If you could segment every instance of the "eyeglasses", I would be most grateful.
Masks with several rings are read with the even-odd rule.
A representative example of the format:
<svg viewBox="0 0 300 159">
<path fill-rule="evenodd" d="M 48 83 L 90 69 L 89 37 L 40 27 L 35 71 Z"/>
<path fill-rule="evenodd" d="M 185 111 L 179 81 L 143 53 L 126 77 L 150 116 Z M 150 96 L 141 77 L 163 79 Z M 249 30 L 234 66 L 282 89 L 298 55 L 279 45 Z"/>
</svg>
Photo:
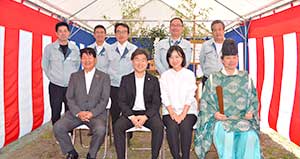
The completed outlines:
<svg viewBox="0 0 300 159">
<path fill-rule="evenodd" d="M 128 32 L 124 30 L 123 31 L 119 30 L 118 31 L 117 29 L 116 34 L 127 34 Z"/>
<path fill-rule="evenodd" d="M 169 26 L 174 27 L 182 27 L 184 25 L 178 24 L 172 24 Z"/>
</svg>

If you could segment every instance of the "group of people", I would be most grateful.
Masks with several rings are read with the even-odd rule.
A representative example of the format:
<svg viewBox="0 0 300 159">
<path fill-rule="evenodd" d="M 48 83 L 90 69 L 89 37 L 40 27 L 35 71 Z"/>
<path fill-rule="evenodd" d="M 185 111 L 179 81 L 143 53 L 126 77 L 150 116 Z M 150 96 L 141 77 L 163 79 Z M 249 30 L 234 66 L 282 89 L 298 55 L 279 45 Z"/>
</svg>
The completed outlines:
<svg viewBox="0 0 300 159">
<path fill-rule="evenodd" d="M 217 20 L 211 24 L 213 38 L 203 44 L 200 54 L 200 65 L 204 73 L 203 81 L 204 87 L 199 109 L 194 95 L 197 88 L 195 74 L 186 67 L 190 64 L 192 54 L 191 43 L 182 37 L 184 25 L 182 19 L 176 17 L 170 20 L 170 36 L 160 41 L 155 47 L 155 53 L 154 60 L 156 68 L 160 76 L 159 78 L 147 72 L 149 54 L 146 49 L 139 48 L 128 41 L 130 29 L 126 23 L 116 23 L 114 29 L 116 42 L 110 45 L 105 42 L 106 30 L 104 26 L 98 24 L 94 29 L 95 42 L 86 48 L 80 50 L 67 40 L 70 34 L 68 23 L 62 22 L 57 23 L 56 30 L 57 40 L 45 47 L 42 60 L 42 68 L 50 81 L 49 88 L 51 112 L 51 118 L 54 134 L 61 148 L 67 159 L 77 159 L 79 156 L 72 143 L 69 133 L 78 126 L 84 124 L 90 128 L 91 140 L 87 159 L 96 158 L 98 150 L 104 141 L 106 129 L 105 124 L 107 119 L 106 112 L 107 103 L 111 98 L 111 112 L 114 142 L 118 159 L 125 159 L 125 134 L 127 129 L 134 127 L 140 128 L 144 126 L 150 129 L 152 134 L 151 142 L 152 158 L 158 158 L 165 132 L 171 154 L 174 159 L 189 159 L 193 133 L 196 128 L 194 139 L 196 155 L 200 158 L 204 158 L 212 143 L 216 146 L 220 158 L 226 159 L 239 158 L 260 159 L 258 108 L 256 91 L 247 72 L 237 70 L 238 58 L 238 51 L 234 40 L 224 38 L 224 22 Z M 215 90 L 215 86 L 222 86 L 224 95 L 224 114 L 220 113 L 218 105 L 218 97 Z M 62 103 L 64 103 L 66 112 L 61 118 Z"/>
</svg>

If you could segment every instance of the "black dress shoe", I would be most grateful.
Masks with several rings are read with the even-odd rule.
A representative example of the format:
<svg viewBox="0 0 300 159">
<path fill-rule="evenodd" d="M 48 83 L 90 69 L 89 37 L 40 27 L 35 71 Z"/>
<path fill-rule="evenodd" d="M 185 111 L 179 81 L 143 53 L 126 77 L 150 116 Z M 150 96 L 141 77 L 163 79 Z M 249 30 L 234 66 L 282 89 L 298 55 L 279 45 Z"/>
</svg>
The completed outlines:
<svg viewBox="0 0 300 159">
<path fill-rule="evenodd" d="M 69 154 L 68 152 L 66 159 L 78 159 L 78 155 Z"/>
<path fill-rule="evenodd" d="M 89 152 L 87 155 L 87 159 L 97 159 L 95 158 L 91 158 Z"/>
<path fill-rule="evenodd" d="M 78 159 L 78 157 L 79 157 L 77 152 L 74 150 L 73 150 L 69 152 L 68 151 L 66 159 Z"/>
</svg>

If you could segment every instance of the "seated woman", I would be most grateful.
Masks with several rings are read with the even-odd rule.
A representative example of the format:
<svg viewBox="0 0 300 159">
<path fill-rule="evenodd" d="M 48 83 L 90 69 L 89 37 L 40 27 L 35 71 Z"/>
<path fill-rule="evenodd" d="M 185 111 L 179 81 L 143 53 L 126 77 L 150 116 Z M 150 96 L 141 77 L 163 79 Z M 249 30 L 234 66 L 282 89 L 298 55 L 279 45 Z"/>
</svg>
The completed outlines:
<svg viewBox="0 0 300 159">
<path fill-rule="evenodd" d="M 174 159 L 189 159 L 192 137 L 193 127 L 197 119 L 197 106 L 195 96 L 194 98 L 196 87 L 196 80 L 193 72 L 185 68 L 186 62 L 185 54 L 180 46 L 171 46 L 167 53 L 167 60 L 170 69 L 166 71 L 162 74 L 160 79 L 161 95 L 163 106 L 162 112 L 163 114 L 163 122 L 166 127 L 166 131 L 167 139 L 170 149 L 172 155 Z M 181 149 L 181 155 L 180 155 L 180 147 Z"/>
<path fill-rule="evenodd" d="M 197 119 L 199 119 L 195 136 L 195 150 L 199 159 L 204 159 L 207 152 L 209 150 L 213 140 L 214 144 L 216 148 L 220 159 L 258 159 L 262 158 L 260 149 L 259 134 L 258 103 L 256 90 L 247 72 L 243 71 L 238 71 L 236 68 L 238 64 L 238 51 L 234 40 L 230 39 L 226 39 L 223 44 L 222 49 L 222 54 L 221 59 L 224 66 L 222 70 L 210 76 L 206 82 L 203 94 L 201 100 L 200 111 Z M 221 113 L 216 92 L 216 86 L 222 86 L 223 92 L 224 114 Z"/>
</svg>

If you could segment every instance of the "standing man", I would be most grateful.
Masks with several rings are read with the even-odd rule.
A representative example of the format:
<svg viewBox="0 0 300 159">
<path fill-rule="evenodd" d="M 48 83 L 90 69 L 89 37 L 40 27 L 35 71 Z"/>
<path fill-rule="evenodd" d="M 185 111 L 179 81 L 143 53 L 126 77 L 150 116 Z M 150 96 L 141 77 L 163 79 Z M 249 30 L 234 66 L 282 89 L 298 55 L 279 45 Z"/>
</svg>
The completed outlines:
<svg viewBox="0 0 300 159">
<path fill-rule="evenodd" d="M 134 72 L 122 77 L 119 96 L 119 105 L 122 111 L 122 115 L 115 124 L 114 129 L 114 138 L 117 155 L 119 159 L 125 159 L 125 136 L 126 130 L 132 127 L 140 127 L 144 126 L 151 129 L 152 135 L 151 143 L 152 155 L 152 159 L 158 158 L 160 148 L 162 143 L 164 127 L 159 113 L 161 102 L 160 93 L 160 89 L 158 79 L 154 76 L 147 73 L 146 70 L 148 63 L 147 57 L 148 57 L 146 50 L 142 49 L 138 49 L 131 55 L 132 64 L 134 68 Z"/>
<path fill-rule="evenodd" d="M 96 68 L 101 71 L 106 73 L 107 71 L 108 63 L 107 54 L 109 50 L 109 44 L 105 42 L 106 34 L 106 30 L 104 26 L 102 25 L 96 25 L 94 29 L 94 38 L 97 40 L 92 44 L 87 47 L 95 48 L 94 49 L 97 55 L 97 61 Z"/>
<path fill-rule="evenodd" d="M 221 50 L 224 40 L 224 31 L 225 27 L 224 23 L 220 20 L 216 20 L 212 22 L 211 27 L 213 38 L 203 43 L 200 53 L 200 57 L 199 59 L 201 68 L 204 74 L 204 76 L 202 79 L 203 87 L 205 83 L 210 74 L 217 72 L 221 70 L 223 66 L 221 59 L 221 54 L 222 56 Z"/>
<path fill-rule="evenodd" d="M 95 66 L 97 61 L 96 56 L 94 49 L 90 48 L 86 48 L 79 51 L 82 65 L 84 69 L 72 74 L 70 80 L 69 85 L 66 96 L 67 98 L 70 111 L 67 111 L 64 117 L 55 123 L 53 130 L 56 138 L 59 142 L 62 151 L 65 155 L 67 152 L 67 159 L 77 159 L 79 155 L 75 150 L 68 132 L 80 125 L 85 124 L 89 127 L 92 133 L 92 136 L 90 144 L 89 151 L 87 155 L 87 159 L 95 159 L 98 151 L 105 138 L 106 126 L 105 128 L 106 118 L 106 107 L 109 99 L 110 89 L 110 82 L 109 75 L 102 72 L 96 69 Z"/>
<path fill-rule="evenodd" d="M 51 111 L 51 119 L 53 126 L 60 118 L 60 116 L 62 107 L 62 103 L 64 103 L 66 112 L 68 108 L 66 97 L 65 97 L 68 85 L 69 80 L 71 73 L 78 71 L 80 66 L 79 50 L 78 47 L 68 41 L 68 38 L 70 34 L 69 25 L 65 22 L 58 22 L 55 27 L 57 38 L 58 38 L 55 42 L 48 45 L 45 48 L 42 59 L 42 67 L 47 77 L 50 81 L 49 88 L 50 101 Z"/>
<path fill-rule="evenodd" d="M 171 18 L 169 29 L 171 34 L 169 38 L 161 40 L 157 45 L 156 44 L 155 51 L 154 60 L 156 68 L 160 75 L 164 72 L 169 69 L 169 66 L 166 58 L 167 52 L 170 47 L 174 45 L 179 45 L 183 50 L 185 54 L 186 59 L 186 63 L 185 67 L 188 67 L 190 63 L 192 55 L 192 48 L 190 42 L 186 40 L 182 37 L 182 34 L 184 27 L 182 19 L 176 17 L 172 19 Z"/>
<path fill-rule="evenodd" d="M 110 95 L 112 103 L 111 108 L 112 121 L 113 125 L 119 117 L 121 111 L 118 104 L 118 100 L 119 90 L 121 79 L 122 76 L 128 74 L 133 71 L 133 69 L 130 58 L 132 54 L 137 48 L 138 47 L 128 41 L 129 33 L 129 27 L 127 24 L 123 23 L 116 23 L 115 26 L 114 30 L 117 41 L 113 44 L 111 46 L 110 51 L 108 55 L 108 74 L 110 75 L 111 81 L 111 93 Z"/>
</svg>

